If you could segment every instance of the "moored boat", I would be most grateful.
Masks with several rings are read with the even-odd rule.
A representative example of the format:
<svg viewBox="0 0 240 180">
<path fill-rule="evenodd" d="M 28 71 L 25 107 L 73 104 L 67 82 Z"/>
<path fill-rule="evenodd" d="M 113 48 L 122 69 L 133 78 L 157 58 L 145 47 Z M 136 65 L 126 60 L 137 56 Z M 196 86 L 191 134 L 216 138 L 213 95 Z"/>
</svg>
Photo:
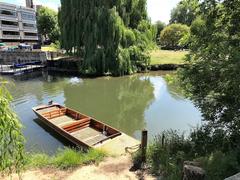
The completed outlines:
<svg viewBox="0 0 240 180">
<path fill-rule="evenodd" d="M 76 145 L 87 148 L 97 148 L 102 149 L 113 154 L 123 154 L 128 147 L 135 146 L 140 142 L 131 137 L 108 125 L 99 121 L 94 118 L 78 112 L 69 108 L 54 103 L 50 105 L 43 105 L 32 108 L 35 113 L 44 123 L 50 127 L 59 134 L 67 139 Z"/>
</svg>

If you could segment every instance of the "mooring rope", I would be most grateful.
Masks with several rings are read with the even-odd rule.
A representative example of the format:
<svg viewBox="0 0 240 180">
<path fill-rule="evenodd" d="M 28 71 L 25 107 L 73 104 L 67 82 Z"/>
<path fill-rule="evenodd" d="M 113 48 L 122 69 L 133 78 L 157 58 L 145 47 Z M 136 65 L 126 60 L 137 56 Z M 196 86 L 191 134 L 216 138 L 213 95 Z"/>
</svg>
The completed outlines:
<svg viewBox="0 0 240 180">
<path fill-rule="evenodd" d="M 127 147 L 126 146 L 125 151 L 129 153 L 133 153 L 138 151 L 140 149 L 141 145 L 134 145 L 136 146 Z"/>
</svg>

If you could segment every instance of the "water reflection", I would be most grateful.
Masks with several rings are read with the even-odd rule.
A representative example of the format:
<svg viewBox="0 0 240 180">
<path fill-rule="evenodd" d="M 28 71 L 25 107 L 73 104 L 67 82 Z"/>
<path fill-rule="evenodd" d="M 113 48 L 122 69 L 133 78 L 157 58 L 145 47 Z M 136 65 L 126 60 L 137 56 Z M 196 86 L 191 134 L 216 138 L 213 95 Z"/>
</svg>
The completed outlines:
<svg viewBox="0 0 240 180">
<path fill-rule="evenodd" d="M 112 126 L 121 130 L 130 135 L 133 135 L 135 131 L 143 129 L 145 127 L 144 120 L 144 112 L 154 98 L 153 91 L 154 89 L 151 83 L 149 78 L 142 79 L 137 76 L 128 76 L 130 77 L 112 78 L 107 79 L 105 78 L 101 78 L 85 80 L 84 82 L 77 85 L 66 86 L 64 90 L 65 100 L 66 105 L 86 114 L 90 115 Z"/>
<path fill-rule="evenodd" d="M 108 77 L 89 79 L 84 79 L 77 77 L 68 77 L 45 73 L 38 73 L 15 77 L 7 78 L 16 84 L 9 88 L 14 98 L 12 105 L 18 115 L 24 126 L 23 133 L 27 140 L 27 149 L 42 150 L 53 154 L 59 147 L 63 147 L 65 143 L 37 120 L 31 109 L 34 106 L 46 103 L 50 100 L 60 103 L 96 118 L 134 137 L 139 138 L 140 131 L 145 128 L 150 132 L 150 137 L 166 129 L 178 129 L 182 131 L 189 130 L 189 127 L 195 125 L 200 121 L 201 117 L 200 113 L 189 100 L 187 100 L 179 94 L 174 86 L 169 86 L 165 81 L 161 72 L 159 72 L 114 78 Z"/>
</svg>

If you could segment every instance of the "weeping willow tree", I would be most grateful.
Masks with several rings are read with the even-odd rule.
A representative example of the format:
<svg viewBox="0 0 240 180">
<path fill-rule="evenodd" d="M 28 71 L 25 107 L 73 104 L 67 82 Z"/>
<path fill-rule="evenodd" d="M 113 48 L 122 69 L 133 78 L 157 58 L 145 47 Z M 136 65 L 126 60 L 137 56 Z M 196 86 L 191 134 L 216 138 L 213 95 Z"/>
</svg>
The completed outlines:
<svg viewBox="0 0 240 180">
<path fill-rule="evenodd" d="M 67 52 L 80 57 L 83 59 L 80 71 L 85 74 L 96 74 L 101 75 L 106 73 L 110 73 L 113 75 L 119 75 L 130 74 L 140 70 L 146 69 L 149 64 L 150 59 L 147 50 L 155 36 L 155 30 L 147 18 L 146 5 L 146 0 L 93 0 L 89 1 L 83 0 L 61 0 L 61 9 L 59 12 L 59 22 L 62 36 L 61 41 L 62 47 L 66 49 Z"/>
<path fill-rule="evenodd" d="M 21 126 L 15 113 L 11 110 L 10 105 L 11 96 L 8 92 L 5 86 L 6 82 L 1 79 L 0 80 L 0 176 L 3 172 L 3 174 L 9 174 L 15 172 L 19 173 L 19 172 L 23 166 L 24 162 L 24 138 L 21 132 Z"/>
</svg>

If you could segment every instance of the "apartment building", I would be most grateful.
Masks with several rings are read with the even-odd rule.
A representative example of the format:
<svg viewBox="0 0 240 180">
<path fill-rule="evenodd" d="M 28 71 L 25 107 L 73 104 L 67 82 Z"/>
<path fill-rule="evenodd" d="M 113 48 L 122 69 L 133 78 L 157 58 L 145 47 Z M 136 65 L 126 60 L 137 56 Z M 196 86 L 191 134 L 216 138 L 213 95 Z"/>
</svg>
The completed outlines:
<svg viewBox="0 0 240 180">
<path fill-rule="evenodd" d="M 12 4 L 4 3 L 0 2 L 0 41 L 5 42 L 34 42 L 38 41 L 37 27 L 36 20 L 36 12 L 33 8 L 27 7 L 17 6 Z"/>
</svg>

